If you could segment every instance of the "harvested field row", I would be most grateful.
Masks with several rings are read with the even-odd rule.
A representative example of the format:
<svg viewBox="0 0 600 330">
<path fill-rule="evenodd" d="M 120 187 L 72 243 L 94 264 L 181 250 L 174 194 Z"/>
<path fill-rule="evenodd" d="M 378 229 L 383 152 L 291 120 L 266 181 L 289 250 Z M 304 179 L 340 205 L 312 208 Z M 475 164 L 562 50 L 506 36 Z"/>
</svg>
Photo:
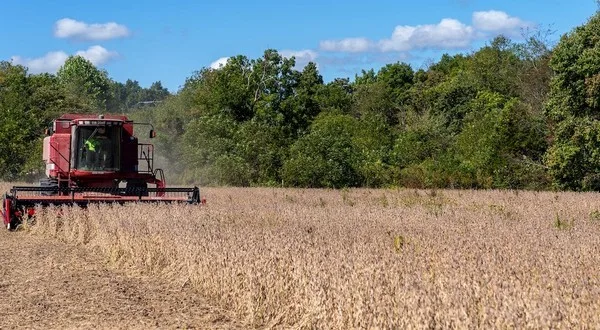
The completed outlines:
<svg viewBox="0 0 600 330">
<path fill-rule="evenodd" d="M 102 256 L 92 254 L 86 249 L 73 244 L 65 244 L 56 240 L 32 235 L 26 231 L 12 232 L 0 230 L 0 239 L 3 247 L 0 251 L 0 302 L 0 329 L 176 329 L 245 329 L 241 325 L 232 320 L 226 311 L 210 305 L 190 287 L 182 287 L 165 279 L 149 276 L 136 276 L 124 270 L 119 270 L 107 265 Z"/>
<path fill-rule="evenodd" d="M 208 201 L 207 207 L 150 205 L 102 206 L 87 210 L 67 209 L 58 218 L 55 210 L 40 211 L 36 225 L 27 228 L 32 234 L 55 238 L 97 252 L 114 266 L 131 273 L 157 276 L 194 289 L 212 303 L 226 308 L 248 327 L 351 328 L 393 328 L 416 327 L 456 328 L 473 327 L 525 327 L 594 328 L 600 326 L 600 276 L 597 270 L 600 263 L 600 195 L 593 193 L 569 193 L 505 191 L 387 190 L 330 190 L 211 188 L 204 191 Z"/>
</svg>

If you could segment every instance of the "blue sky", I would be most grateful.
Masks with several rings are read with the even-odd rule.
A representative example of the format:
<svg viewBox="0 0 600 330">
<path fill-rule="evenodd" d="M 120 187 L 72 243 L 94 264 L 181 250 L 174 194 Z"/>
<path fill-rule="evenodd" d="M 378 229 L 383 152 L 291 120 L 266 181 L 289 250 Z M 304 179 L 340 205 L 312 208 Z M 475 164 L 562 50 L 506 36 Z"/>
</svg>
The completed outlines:
<svg viewBox="0 0 600 330">
<path fill-rule="evenodd" d="M 303 1 L 226 1 L 129 1 L 125 0 L 83 1 L 44 1 L 2 0 L 0 19 L 0 59 L 27 66 L 30 72 L 55 72 L 69 55 L 80 54 L 107 71 L 113 80 L 124 82 L 127 78 L 137 80 L 145 87 L 158 80 L 172 92 L 176 92 L 193 72 L 204 67 L 216 66 L 230 56 L 244 55 L 250 58 L 259 58 L 266 49 L 276 49 L 286 56 L 296 55 L 298 68 L 310 61 L 315 61 L 326 81 L 341 77 L 351 77 L 362 69 L 378 69 L 387 63 L 402 61 L 409 63 L 416 69 L 438 60 L 442 53 L 473 52 L 501 32 L 517 41 L 523 29 L 550 29 L 556 32 L 549 39 L 554 42 L 563 34 L 584 23 L 598 8 L 595 0 L 513 0 L 496 1 L 460 0 L 442 0 L 396 1 L 389 0 Z"/>
</svg>

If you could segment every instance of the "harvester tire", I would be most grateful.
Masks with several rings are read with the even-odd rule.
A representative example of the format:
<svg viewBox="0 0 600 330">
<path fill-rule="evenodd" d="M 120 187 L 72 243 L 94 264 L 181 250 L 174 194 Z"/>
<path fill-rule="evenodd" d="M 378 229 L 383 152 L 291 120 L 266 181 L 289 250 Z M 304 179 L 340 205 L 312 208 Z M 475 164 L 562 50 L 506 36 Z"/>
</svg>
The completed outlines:
<svg viewBox="0 0 600 330">
<path fill-rule="evenodd" d="M 16 231 L 21 223 L 22 223 L 22 219 L 21 218 L 14 215 L 12 215 L 10 220 L 8 224 L 6 226 L 9 231 Z"/>
</svg>

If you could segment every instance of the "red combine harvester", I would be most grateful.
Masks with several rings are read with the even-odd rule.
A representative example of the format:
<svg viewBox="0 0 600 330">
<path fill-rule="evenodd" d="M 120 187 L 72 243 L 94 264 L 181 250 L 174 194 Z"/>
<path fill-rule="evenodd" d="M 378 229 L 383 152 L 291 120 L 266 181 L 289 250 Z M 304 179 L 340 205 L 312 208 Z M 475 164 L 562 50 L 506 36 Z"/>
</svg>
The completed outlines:
<svg viewBox="0 0 600 330">
<path fill-rule="evenodd" d="M 36 205 L 76 205 L 84 207 L 91 203 L 162 202 L 170 203 L 175 202 L 194 204 L 204 203 L 198 188 L 166 188 L 163 169 L 155 169 L 153 163 L 154 149 L 152 144 L 139 143 L 133 129 L 134 125 L 150 125 L 150 138 L 156 136 L 152 125 L 144 123 L 135 123 L 124 116 L 110 115 L 67 114 L 53 121 L 52 125 L 43 141 L 43 159 L 46 165 L 46 178 L 39 181 L 41 186 L 15 186 L 4 196 L 2 216 L 4 224 L 9 230 L 17 227 L 24 217 L 33 217 Z"/>
</svg>

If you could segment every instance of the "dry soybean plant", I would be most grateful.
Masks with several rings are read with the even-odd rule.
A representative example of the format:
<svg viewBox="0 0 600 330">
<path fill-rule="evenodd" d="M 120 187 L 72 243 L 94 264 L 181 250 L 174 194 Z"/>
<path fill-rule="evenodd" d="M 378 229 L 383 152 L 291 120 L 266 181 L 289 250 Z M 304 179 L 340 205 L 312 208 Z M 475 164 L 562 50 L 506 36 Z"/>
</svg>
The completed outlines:
<svg viewBox="0 0 600 330">
<path fill-rule="evenodd" d="M 134 272 L 164 277 L 183 285 L 190 285 L 215 304 L 231 310 L 250 327 L 273 328 L 502 328 L 599 328 L 600 321 L 600 195 L 593 193 L 573 193 L 497 191 L 353 190 L 308 190 L 256 188 L 214 188 L 205 190 L 209 203 L 206 207 L 183 205 L 155 205 L 95 206 L 85 210 L 74 208 L 40 210 L 37 224 L 30 229 L 33 234 L 49 236 L 102 253 L 112 265 Z"/>
</svg>

